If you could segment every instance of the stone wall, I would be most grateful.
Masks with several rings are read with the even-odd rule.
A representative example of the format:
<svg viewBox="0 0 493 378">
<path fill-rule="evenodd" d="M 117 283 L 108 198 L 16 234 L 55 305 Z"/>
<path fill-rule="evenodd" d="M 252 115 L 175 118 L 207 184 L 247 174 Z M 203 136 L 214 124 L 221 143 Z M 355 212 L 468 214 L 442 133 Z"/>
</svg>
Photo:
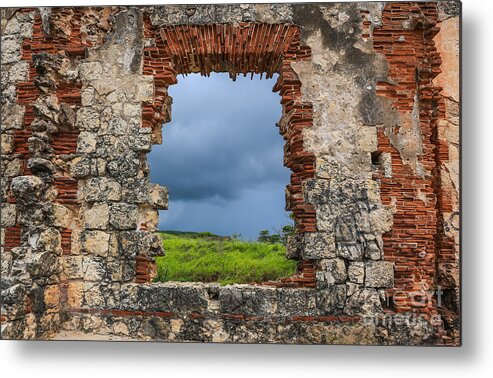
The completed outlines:
<svg viewBox="0 0 493 378">
<path fill-rule="evenodd" d="M 459 345 L 458 124 L 458 9 L 456 3 L 374 3 L 286 4 L 3 9 L 2 18 L 2 336 L 6 338 L 53 338 L 62 330 L 132 339 L 177 341 Z M 297 234 L 288 242 L 288 257 L 299 261 L 299 271 L 292 277 L 259 285 L 152 283 L 155 272 L 154 258 L 164 253 L 157 231 L 158 211 L 168 208 L 167 189 L 151 183 L 146 155 L 161 140 L 161 127 L 172 118 L 168 86 L 177 84 L 179 74 L 198 73 L 208 76 L 212 72 L 228 72 L 233 80 L 240 74 L 280 75 L 273 90 L 279 92 L 282 109 L 279 131 L 285 141 L 284 164 L 293 171 L 286 189 L 286 208 L 294 213 Z"/>
</svg>

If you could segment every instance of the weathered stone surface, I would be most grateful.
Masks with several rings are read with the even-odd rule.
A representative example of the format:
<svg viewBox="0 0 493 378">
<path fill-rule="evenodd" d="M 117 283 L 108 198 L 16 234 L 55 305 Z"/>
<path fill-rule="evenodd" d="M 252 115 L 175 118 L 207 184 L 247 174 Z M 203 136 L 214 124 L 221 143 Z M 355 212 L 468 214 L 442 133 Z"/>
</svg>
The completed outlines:
<svg viewBox="0 0 493 378">
<path fill-rule="evenodd" d="M 80 237 L 82 249 L 82 251 L 91 254 L 99 256 L 106 256 L 109 252 L 113 250 L 111 242 L 111 234 L 103 231 L 93 230 L 91 231 L 84 231 Z"/>
<path fill-rule="evenodd" d="M 39 176 L 48 176 L 54 173 L 55 171 L 55 166 L 50 160 L 38 157 L 33 157 L 28 160 L 27 166 L 32 173 Z"/>
<path fill-rule="evenodd" d="M 277 314 L 282 317 L 293 316 L 312 316 L 316 314 L 316 304 L 315 291 L 308 289 L 296 289 L 282 288 L 277 290 L 278 302 Z"/>
<path fill-rule="evenodd" d="M 2 133 L 0 137 L 1 137 L 1 150 L 2 154 L 9 154 L 13 152 L 14 144 L 14 140 L 13 135 Z"/>
<path fill-rule="evenodd" d="M 335 242 L 333 234 L 327 233 L 308 233 L 303 236 L 303 245 L 302 249 L 303 253 L 303 258 L 310 259 L 325 259 L 334 258 L 336 255 L 336 251 Z"/>
<path fill-rule="evenodd" d="M 144 133 L 140 132 L 130 136 L 129 141 L 129 143 L 133 151 L 140 152 L 150 152 L 152 147 L 152 140 L 151 142 L 152 135 L 149 133 Z"/>
<path fill-rule="evenodd" d="M 46 251 L 54 253 L 59 253 L 61 250 L 61 236 L 59 231 L 55 228 L 48 228 L 40 232 L 36 232 L 35 230 L 31 230 L 31 234 L 28 240 L 29 244 L 34 251 L 40 251 L 38 252 Z"/>
<path fill-rule="evenodd" d="M 164 253 L 160 236 L 154 233 L 139 231 L 141 232 L 123 231 L 117 234 L 117 238 L 118 248 L 117 253 L 121 256 L 134 257 L 138 255 L 142 255 L 157 256 L 164 255 Z"/>
<path fill-rule="evenodd" d="M 344 307 L 344 313 L 348 315 L 377 315 L 382 313 L 382 304 L 380 300 L 380 297 L 377 291 L 373 289 L 360 289 L 348 298 Z"/>
<path fill-rule="evenodd" d="M 1 121 L 1 130 L 20 129 L 22 126 L 23 119 L 24 113 L 24 107 L 16 104 L 2 104 Z M 4 154 L 7 152 L 3 152 Z"/>
<path fill-rule="evenodd" d="M 2 48 L 1 53 L 1 63 L 3 64 L 14 63 L 20 60 L 21 53 L 19 44 L 16 39 L 15 39 L 10 36 L 2 36 L 1 41 Z"/>
<path fill-rule="evenodd" d="M 19 176 L 12 179 L 11 185 L 14 195 L 18 198 L 20 198 L 27 203 L 33 202 L 34 201 L 41 196 L 42 193 L 45 188 L 45 183 L 43 179 L 39 177 L 35 176 Z"/>
<path fill-rule="evenodd" d="M 208 301 L 207 289 L 204 285 L 183 283 L 178 284 L 170 283 L 165 284 L 143 285 L 128 284 L 121 287 L 121 309 L 128 310 L 161 311 L 165 312 L 169 311 L 181 313 L 194 311 L 201 312 L 206 308 Z"/>
<path fill-rule="evenodd" d="M 346 298 L 346 285 L 333 285 L 326 288 L 328 289 L 318 290 L 316 296 L 316 300 L 317 308 L 328 314 L 339 314 L 344 305 Z"/>
<path fill-rule="evenodd" d="M 91 207 L 86 209 L 84 213 L 84 227 L 87 229 L 99 229 L 103 230 L 107 229 L 109 220 L 109 208 L 108 204 L 104 203 L 96 203 Z"/>
<path fill-rule="evenodd" d="M 372 240 L 367 243 L 365 250 L 365 257 L 366 257 L 373 260 L 377 260 L 381 259 L 382 255 L 382 252 L 377 242 Z"/>
<path fill-rule="evenodd" d="M 220 289 L 219 296 L 220 309 L 222 313 L 231 314 L 238 314 L 250 316 L 267 316 L 275 314 L 277 307 L 277 294 L 275 289 L 271 288 L 259 288 L 237 285 L 239 286 L 230 286 Z"/>
<path fill-rule="evenodd" d="M 120 184 L 116 181 L 105 177 L 99 178 L 93 178 L 88 180 L 84 188 L 85 196 L 85 200 L 88 202 L 119 201 L 121 198 L 121 188 Z"/>
<path fill-rule="evenodd" d="M 5 227 L 14 226 L 16 223 L 16 215 L 17 213 L 15 204 L 2 203 L 1 206 L 1 227 Z"/>
<path fill-rule="evenodd" d="M 26 264 L 26 268 L 29 273 L 33 278 L 38 279 L 49 277 L 59 272 L 59 268 L 58 259 L 58 255 L 50 252 L 39 252 L 33 254 Z"/>
<path fill-rule="evenodd" d="M 342 258 L 352 261 L 358 261 L 363 259 L 364 252 L 363 245 L 362 245 L 358 243 L 353 243 L 355 244 L 341 244 L 338 246 L 337 255 L 341 257 Z"/>
<path fill-rule="evenodd" d="M 320 260 L 318 266 L 319 270 L 317 273 L 317 281 L 322 281 L 320 284 L 322 289 L 323 288 L 346 281 L 347 275 L 346 264 L 344 260 L 339 258 L 334 259 L 326 259 Z"/>
<path fill-rule="evenodd" d="M 109 221 L 112 227 L 118 230 L 122 230 L 137 229 L 138 209 L 136 205 L 123 203 L 114 203 L 110 205 L 110 214 Z"/>
<path fill-rule="evenodd" d="M 73 211 L 66 207 L 60 204 L 54 203 L 52 213 L 53 211 L 53 218 L 52 225 L 56 227 L 65 228 L 69 228 L 74 221 L 75 215 Z"/>
<path fill-rule="evenodd" d="M 79 69 L 79 75 L 82 81 L 91 81 L 100 79 L 103 72 L 101 63 L 97 62 L 85 62 L 80 64 Z"/>
<path fill-rule="evenodd" d="M 168 188 L 155 184 L 152 184 L 150 188 L 150 192 L 151 204 L 152 205 L 157 209 L 162 210 L 167 210 L 168 208 Z"/>
<path fill-rule="evenodd" d="M 382 261 L 366 261 L 365 264 L 365 286 L 370 287 L 375 287 L 390 288 L 394 286 L 394 265 L 392 262 Z"/>
<path fill-rule="evenodd" d="M 79 134 L 77 146 L 77 152 L 80 153 L 88 154 L 92 153 L 96 151 L 97 137 L 97 135 L 91 132 L 88 132 L 84 131 Z"/>
<path fill-rule="evenodd" d="M 364 282 L 365 272 L 365 264 L 362 262 L 350 262 L 348 266 L 348 278 L 350 282 L 361 284 Z"/>
</svg>

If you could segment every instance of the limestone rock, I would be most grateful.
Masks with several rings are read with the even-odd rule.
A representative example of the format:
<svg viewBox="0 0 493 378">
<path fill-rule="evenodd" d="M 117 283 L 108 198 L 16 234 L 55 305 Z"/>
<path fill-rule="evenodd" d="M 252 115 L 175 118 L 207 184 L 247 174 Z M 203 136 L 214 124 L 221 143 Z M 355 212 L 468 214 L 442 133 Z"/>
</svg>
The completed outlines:
<svg viewBox="0 0 493 378">
<path fill-rule="evenodd" d="M 339 313 L 344 306 L 346 298 L 346 285 L 333 285 L 324 290 L 317 290 L 317 308 L 329 314 Z"/>
<path fill-rule="evenodd" d="M 339 258 L 335 258 L 333 259 L 326 259 L 320 260 L 318 266 L 320 270 L 320 277 L 324 277 L 323 278 L 327 286 L 329 286 L 343 282 L 347 279 L 346 265 L 344 260 Z"/>
<path fill-rule="evenodd" d="M 348 277 L 351 282 L 361 284 L 364 282 L 365 272 L 365 264 L 362 262 L 350 262 L 348 268 Z"/>
<path fill-rule="evenodd" d="M 369 287 L 382 288 L 392 288 L 394 285 L 394 265 L 392 262 L 382 261 L 366 261 L 365 264 L 365 286 Z"/>
<path fill-rule="evenodd" d="M 46 251 L 54 253 L 61 253 L 61 235 L 59 231 L 55 228 L 51 227 L 44 230 L 40 232 L 36 232 L 36 230 L 31 230 L 28 240 L 31 247 L 34 251 L 40 251 L 38 252 Z"/>
<path fill-rule="evenodd" d="M 107 229 L 109 220 L 109 208 L 108 204 L 104 203 L 96 203 L 91 207 L 85 209 L 84 216 L 84 224 L 86 229 L 98 229 L 103 230 Z"/>
<path fill-rule="evenodd" d="M 155 207 L 160 210 L 167 210 L 168 208 L 168 188 L 160 186 L 161 185 L 155 184 L 151 184 L 150 189 L 151 205 Z"/>
<path fill-rule="evenodd" d="M 41 196 L 45 188 L 45 182 L 42 178 L 35 176 L 19 176 L 12 179 L 11 187 L 14 194 L 16 198 L 20 198 L 27 203 L 37 202 L 37 201 Z"/>
<path fill-rule="evenodd" d="M 23 106 L 15 104 L 2 104 L 1 119 L 1 128 L 3 133 L 3 130 L 18 129 L 22 127 L 23 122 L 24 110 L 25 110 Z M 2 153 L 5 154 L 4 150 L 2 145 Z"/>
<path fill-rule="evenodd" d="M 1 136 L 1 150 L 2 154 L 10 154 L 13 152 L 14 148 L 14 139 L 13 135 L 9 134 L 2 133 Z"/>
<path fill-rule="evenodd" d="M 137 229 L 138 211 L 137 206 L 133 204 L 119 203 L 113 203 L 110 207 L 110 217 L 109 221 L 112 227 L 118 230 L 122 230 Z"/>
<path fill-rule="evenodd" d="M 319 232 L 317 233 L 307 233 L 303 235 L 303 258 L 308 259 L 328 259 L 336 257 L 336 253 L 335 242 L 333 234 L 327 233 Z"/>
<path fill-rule="evenodd" d="M 2 203 L 1 206 L 1 227 L 10 227 L 15 225 L 16 223 L 16 218 L 17 214 L 16 209 L 16 205 L 14 204 L 6 203 Z"/>
<path fill-rule="evenodd" d="M 119 201 L 121 198 L 121 186 L 117 181 L 103 177 L 99 178 L 95 178 L 89 179 L 86 183 L 84 190 L 85 196 L 85 201 L 90 202 Z"/>
<path fill-rule="evenodd" d="M 79 134 L 77 145 L 77 152 L 82 154 L 83 153 L 87 154 L 92 153 L 96 151 L 97 138 L 96 134 L 90 132 L 86 132 L 84 131 Z"/>
<path fill-rule="evenodd" d="M 82 251 L 91 254 L 99 256 L 107 256 L 111 249 L 110 238 L 111 234 L 103 231 L 92 230 L 90 231 L 84 231 L 80 236 Z"/>
<path fill-rule="evenodd" d="M 379 294 L 376 290 L 367 288 L 362 289 L 358 290 L 348 298 L 345 306 L 344 307 L 344 313 L 348 315 L 376 315 L 381 314 L 383 310 Z"/>
</svg>

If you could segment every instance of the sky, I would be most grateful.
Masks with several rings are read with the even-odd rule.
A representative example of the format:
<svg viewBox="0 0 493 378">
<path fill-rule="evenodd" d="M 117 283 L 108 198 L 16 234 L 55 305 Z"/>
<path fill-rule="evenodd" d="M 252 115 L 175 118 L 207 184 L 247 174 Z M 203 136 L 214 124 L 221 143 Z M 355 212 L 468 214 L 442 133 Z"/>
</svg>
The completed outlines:
<svg viewBox="0 0 493 378">
<path fill-rule="evenodd" d="M 283 139 L 275 125 L 281 117 L 280 95 L 271 91 L 277 77 L 267 80 L 256 75 L 252 78 L 240 76 L 234 83 L 227 74 L 214 73 L 209 77 L 203 77 L 198 74 L 192 74 L 185 77 L 179 76 L 177 85 L 170 86 L 169 93 L 173 98 L 172 121 L 163 126 L 163 145 L 154 145 L 149 157 L 151 172 L 151 181 L 169 187 L 169 209 L 160 213 L 159 230 L 206 231 L 221 235 L 241 234 L 243 239 L 254 240 L 262 229 L 274 230 L 291 223 L 284 208 L 285 202 L 284 190 L 289 181 L 290 171 L 283 166 Z"/>
</svg>

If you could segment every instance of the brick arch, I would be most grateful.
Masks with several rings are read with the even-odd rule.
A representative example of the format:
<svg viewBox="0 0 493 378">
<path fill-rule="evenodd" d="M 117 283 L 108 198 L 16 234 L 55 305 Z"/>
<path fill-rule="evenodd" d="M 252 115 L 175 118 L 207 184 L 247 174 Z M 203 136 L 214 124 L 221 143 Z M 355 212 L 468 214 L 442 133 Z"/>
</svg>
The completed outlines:
<svg viewBox="0 0 493 378">
<path fill-rule="evenodd" d="M 171 99 L 167 93 L 167 87 L 177 83 L 177 75 L 195 73 L 207 76 L 212 72 L 227 72 L 234 81 L 238 75 L 259 74 L 270 78 L 277 73 L 279 77 L 273 89 L 281 95 L 282 115 L 279 125 L 281 134 L 285 140 L 284 155 L 284 165 L 292 170 L 291 181 L 287 187 L 286 209 L 293 212 L 298 233 L 316 232 L 314 205 L 305 203 L 302 191 L 302 182 L 315 176 L 315 154 L 304 150 L 302 129 L 312 126 L 312 104 L 302 101 L 301 90 L 301 82 L 291 66 L 291 62 L 310 59 L 310 49 L 300 43 L 300 27 L 289 24 L 275 24 L 253 23 L 166 26 L 154 29 L 148 19 L 144 27 L 144 37 L 153 44 L 144 48 L 143 73 L 154 77 L 155 92 L 154 103 L 144 104 L 142 126 L 153 128 L 154 143 L 161 142 L 161 125 L 170 120 L 170 107 Z"/>
</svg>

